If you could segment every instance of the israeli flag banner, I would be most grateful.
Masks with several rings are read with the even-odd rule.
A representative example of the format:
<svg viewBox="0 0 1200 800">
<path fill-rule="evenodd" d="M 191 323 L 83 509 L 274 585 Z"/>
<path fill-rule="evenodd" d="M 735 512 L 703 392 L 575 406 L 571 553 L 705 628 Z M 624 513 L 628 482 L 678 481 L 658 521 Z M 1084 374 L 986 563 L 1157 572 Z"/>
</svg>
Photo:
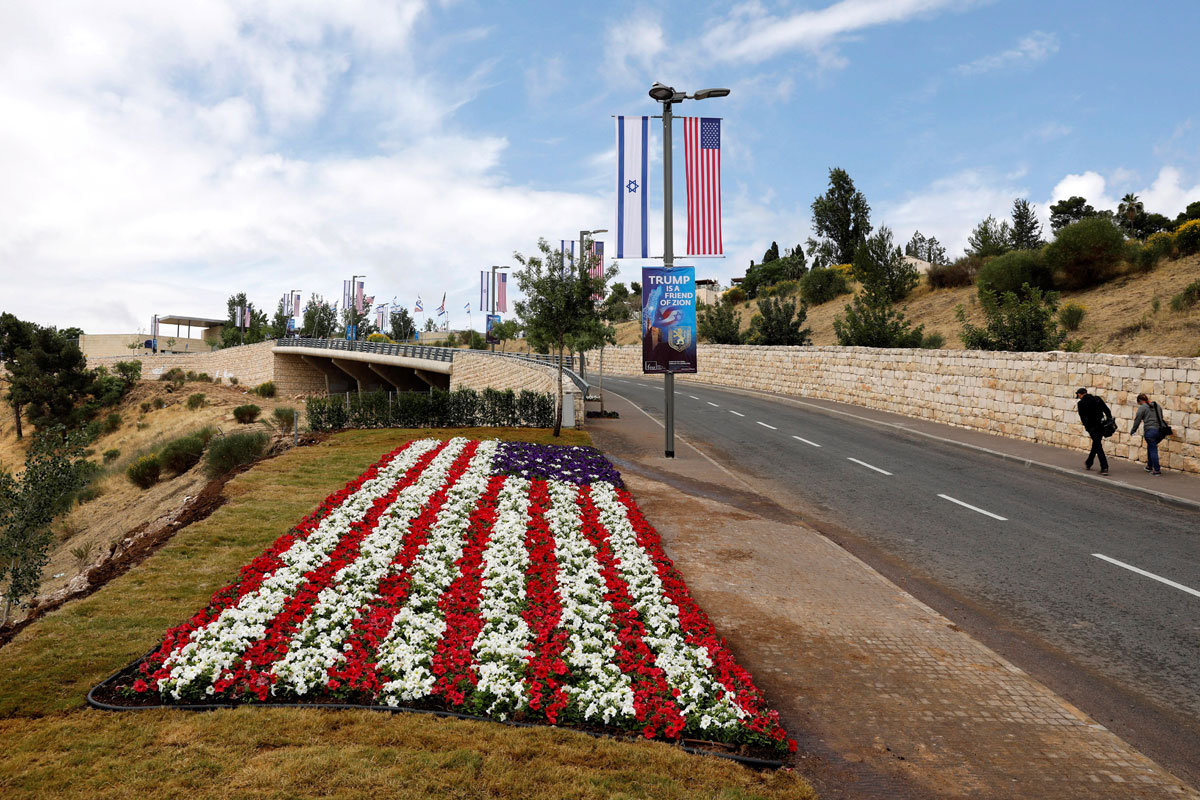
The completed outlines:
<svg viewBox="0 0 1200 800">
<path fill-rule="evenodd" d="M 617 192 L 616 258 L 648 258 L 648 206 L 649 184 L 648 176 L 649 116 L 632 117 L 618 116 L 616 120 L 617 160 L 616 188 Z"/>
</svg>

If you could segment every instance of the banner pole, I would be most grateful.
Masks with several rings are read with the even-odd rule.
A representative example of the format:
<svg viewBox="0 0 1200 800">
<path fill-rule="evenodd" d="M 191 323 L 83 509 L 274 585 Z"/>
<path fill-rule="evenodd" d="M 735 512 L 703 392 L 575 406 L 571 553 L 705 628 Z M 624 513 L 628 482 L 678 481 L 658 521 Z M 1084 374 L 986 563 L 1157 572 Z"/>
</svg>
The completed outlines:
<svg viewBox="0 0 1200 800">
<path fill-rule="evenodd" d="M 663 104 L 664 188 L 664 239 L 663 262 L 665 268 L 673 268 L 673 188 L 672 165 L 672 104 L 668 99 Z M 665 458 L 675 458 L 674 437 L 674 374 L 668 369 L 664 376 L 665 410 Z"/>
</svg>

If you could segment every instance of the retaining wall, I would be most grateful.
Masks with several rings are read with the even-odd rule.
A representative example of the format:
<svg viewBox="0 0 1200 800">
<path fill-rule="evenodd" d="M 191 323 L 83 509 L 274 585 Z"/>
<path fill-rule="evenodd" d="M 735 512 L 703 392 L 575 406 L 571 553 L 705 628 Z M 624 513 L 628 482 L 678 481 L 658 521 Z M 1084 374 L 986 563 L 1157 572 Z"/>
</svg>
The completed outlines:
<svg viewBox="0 0 1200 800">
<path fill-rule="evenodd" d="M 1073 391 L 1083 386 L 1106 400 L 1118 422 L 1118 434 L 1106 443 L 1106 451 L 1125 457 L 1145 457 L 1140 430 L 1135 438 L 1126 435 L 1136 411 L 1136 394 L 1146 393 L 1159 402 L 1176 435 L 1160 444 L 1161 463 L 1169 469 L 1200 473 L 1200 359 L 1055 352 L 1030 353 L 826 347 L 780 347 L 699 345 L 697 375 L 677 375 L 677 379 L 838 401 L 1027 440 L 1086 450 L 1087 441 L 1078 419 Z M 641 345 L 605 348 L 604 370 L 618 374 L 641 374 Z M 588 356 L 589 365 L 599 365 L 597 351 Z"/>
<path fill-rule="evenodd" d="M 502 390 L 511 389 L 516 392 L 527 390 L 558 395 L 556 390 L 557 368 L 514 358 L 466 351 L 455 353 L 451 375 L 451 390 L 464 387 L 479 390 L 490 388 Z M 564 404 L 564 427 L 582 427 L 585 416 L 584 396 L 570 379 L 564 375 L 563 380 Z"/>
<path fill-rule="evenodd" d="M 275 342 L 268 341 L 250 345 L 232 347 L 210 352 L 183 354 L 156 354 L 141 356 L 88 357 L 88 368 L 104 365 L 110 367 L 117 361 L 140 361 L 142 365 L 142 378 L 148 380 L 154 380 L 170 369 L 177 367 L 183 370 L 209 374 L 213 378 L 220 377 L 226 382 L 235 376 L 240 384 L 251 387 L 275 378 L 275 364 L 272 349 Z"/>
</svg>

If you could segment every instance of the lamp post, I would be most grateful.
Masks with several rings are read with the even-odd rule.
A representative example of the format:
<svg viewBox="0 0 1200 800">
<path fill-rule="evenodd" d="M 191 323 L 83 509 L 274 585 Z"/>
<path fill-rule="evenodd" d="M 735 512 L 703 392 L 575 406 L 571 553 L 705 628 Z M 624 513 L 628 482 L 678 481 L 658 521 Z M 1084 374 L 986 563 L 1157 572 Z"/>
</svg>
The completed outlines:
<svg viewBox="0 0 1200 800">
<path fill-rule="evenodd" d="M 499 270 L 508 270 L 512 268 L 508 266 L 493 265 L 491 268 L 490 287 L 489 293 L 490 301 L 490 316 L 494 316 L 496 312 L 496 272 Z M 494 354 L 494 341 L 490 345 L 490 349 Z M 486 331 L 486 320 L 485 322 L 485 335 Z"/>
<path fill-rule="evenodd" d="M 696 91 L 692 96 L 657 82 L 649 90 L 650 97 L 663 105 L 664 189 L 664 240 L 663 263 L 665 268 L 673 268 L 673 189 L 672 166 L 672 104 L 681 102 L 686 99 L 702 100 L 715 97 L 725 97 L 731 93 L 728 88 L 713 88 Z M 664 375 L 665 409 L 665 457 L 674 459 L 674 374 L 668 370 Z"/>
<path fill-rule="evenodd" d="M 608 229 L 597 229 L 589 231 L 581 230 L 579 235 L 580 249 L 580 258 L 586 265 L 587 261 L 587 255 L 585 251 L 585 241 L 586 237 L 601 233 L 607 233 Z M 584 355 L 581 351 L 580 356 L 580 374 L 584 381 L 586 381 L 586 370 L 584 360 Z"/>
<path fill-rule="evenodd" d="M 353 275 L 350 286 L 351 292 L 350 304 L 354 309 L 354 314 L 352 318 L 354 320 L 353 341 L 357 341 L 358 337 L 357 322 L 358 308 L 357 297 L 358 299 L 357 278 L 361 277 L 365 278 L 365 275 Z"/>
</svg>

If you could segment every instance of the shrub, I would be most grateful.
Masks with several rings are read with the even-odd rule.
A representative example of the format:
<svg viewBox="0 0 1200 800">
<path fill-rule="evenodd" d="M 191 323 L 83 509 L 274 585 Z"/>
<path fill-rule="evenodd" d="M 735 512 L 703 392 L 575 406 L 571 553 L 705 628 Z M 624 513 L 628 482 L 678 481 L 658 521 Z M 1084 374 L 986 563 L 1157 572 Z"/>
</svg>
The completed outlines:
<svg viewBox="0 0 1200 800">
<path fill-rule="evenodd" d="M 194 371 L 187 371 L 185 377 L 186 382 L 196 382 L 198 379 L 198 374 Z"/>
<path fill-rule="evenodd" d="M 924 335 L 919 346 L 923 349 L 943 349 L 945 342 L 945 338 L 943 334 L 935 331 Z"/>
<path fill-rule="evenodd" d="M 378 332 L 369 334 L 366 340 L 370 342 L 387 343 L 395 343 L 392 339 L 386 335 Z"/>
<path fill-rule="evenodd" d="M 842 270 L 832 268 L 814 268 L 803 277 L 800 282 L 800 293 L 803 300 L 810 305 L 820 305 L 850 291 L 846 275 Z"/>
<path fill-rule="evenodd" d="M 109 434 L 117 431 L 120 427 L 123 421 L 121 415 L 118 413 L 114 412 L 107 415 L 104 420 L 102 427 L 103 433 Z"/>
<path fill-rule="evenodd" d="M 102 488 L 95 486 L 88 486 L 78 491 L 75 498 L 78 505 L 83 505 L 96 499 L 104 493 Z"/>
<path fill-rule="evenodd" d="M 751 343 L 768 346 L 802 346 L 811 344 L 811 329 L 801 327 L 806 319 L 808 307 L 803 301 L 797 309 L 795 300 L 785 300 L 767 297 L 759 301 L 760 312 L 752 318 L 747 338 Z"/>
<path fill-rule="evenodd" d="M 1127 262 L 1141 272 L 1150 272 L 1157 266 L 1162 256 L 1159 251 L 1147 245 L 1143 245 L 1135 240 L 1131 240 L 1126 243 L 1126 250 L 1125 257 Z"/>
<path fill-rule="evenodd" d="M 1200 252 L 1200 219 L 1194 219 L 1184 223 L 1175 231 L 1174 244 L 1182 257 Z"/>
<path fill-rule="evenodd" d="M 260 384 L 253 389 L 254 393 L 263 398 L 273 398 L 276 394 L 276 388 L 273 381 L 267 381 Z"/>
<path fill-rule="evenodd" d="M 235 376 L 229 377 L 229 381 L 231 385 L 238 385 L 239 383 L 239 379 Z"/>
<path fill-rule="evenodd" d="M 245 432 L 231 434 L 214 440 L 210 443 L 205 459 L 205 470 L 209 477 L 214 478 L 227 474 L 242 465 L 252 463 L 262 456 L 268 441 L 267 434 L 260 432 Z"/>
<path fill-rule="evenodd" d="M 166 403 L 164 399 L 160 397 L 155 397 L 152 402 L 153 408 L 156 409 L 161 409 L 165 407 Z"/>
<path fill-rule="evenodd" d="M 1183 312 L 1197 305 L 1200 301 L 1200 281 L 1189 284 L 1181 293 L 1172 297 L 1170 304 L 1172 310 L 1178 312 Z"/>
<path fill-rule="evenodd" d="M 912 327 L 910 322 L 902 313 L 895 311 L 887 295 L 882 291 L 864 291 L 855 297 L 852 304 L 845 306 L 845 313 L 835 318 L 833 324 L 839 345 L 887 348 L 918 348 L 924 339 L 923 326 Z"/>
<path fill-rule="evenodd" d="M 723 293 L 722 298 L 725 303 L 731 305 L 736 305 L 746 301 L 747 297 L 746 291 L 736 285 Z"/>
<path fill-rule="evenodd" d="M 1052 289 L 1053 283 L 1053 274 L 1040 251 L 1021 250 L 1010 252 L 987 261 L 980 269 L 976 281 L 980 298 L 989 291 L 1000 295 L 1007 292 L 1021 293 L 1023 285 L 1042 290 Z"/>
<path fill-rule="evenodd" d="M 261 412 L 261 408 L 253 404 L 246 404 L 234 408 L 233 413 L 236 421 L 242 424 L 249 424 L 255 422 L 258 418 Z"/>
<path fill-rule="evenodd" d="M 980 299 L 987 322 L 982 328 L 966 322 L 964 308 L 960 305 L 955 312 L 963 328 L 961 338 L 967 349 L 1021 352 L 1042 352 L 1061 348 L 1078 349 L 1078 344 L 1066 341 L 1066 333 L 1060 330 L 1054 319 L 1058 298 L 1057 292 L 1043 293 L 1040 289 L 1026 285 L 1020 292 L 1009 291 L 999 296 L 993 290 L 981 291 Z"/>
<path fill-rule="evenodd" d="M 201 459 L 206 445 L 199 436 L 193 434 L 170 441 L 162 450 L 159 455 L 159 460 L 162 466 L 178 474 L 182 474 L 192 468 Z"/>
<path fill-rule="evenodd" d="M 926 274 L 930 287 L 935 289 L 944 288 L 964 287 L 972 285 L 985 262 L 984 258 L 972 255 L 961 257 L 950 264 L 931 264 Z"/>
<path fill-rule="evenodd" d="M 168 370 L 161 375 L 159 379 L 162 382 L 168 382 L 175 386 L 182 386 L 188 377 L 181 368 L 176 367 Z"/>
<path fill-rule="evenodd" d="M 208 425 L 196 431 L 193 435 L 199 438 L 205 447 L 207 447 L 209 443 L 219 432 L 214 426 Z"/>
<path fill-rule="evenodd" d="M 915 266 L 905 259 L 900 248 L 894 244 L 891 230 L 884 225 L 855 248 L 853 266 L 853 276 L 864 288 L 884 295 L 891 302 L 898 302 L 908 296 L 919 280 L 919 276 Z"/>
<path fill-rule="evenodd" d="M 522 425 L 532 427 L 551 427 L 554 423 L 555 398 L 547 393 L 523 392 L 519 395 L 491 390 L 458 389 L 452 392 L 437 390 L 430 392 L 401 392 L 391 395 L 379 392 L 332 396 L 328 398 L 309 397 L 305 413 L 311 431 L 324 431 L 351 428 L 419 428 Z"/>
<path fill-rule="evenodd" d="M 113 448 L 105 451 L 102 456 L 104 464 L 109 464 L 119 458 L 121 453 L 120 449 Z"/>
<path fill-rule="evenodd" d="M 296 412 L 292 407 L 281 406 L 274 409 L 272 415 L 281 432 L 286 433 L 291 433 L 294 425 Z"/>
<path fill-rule="evenodd" d="M 774 294 L 779 297 L 785 297 L 794 294 L 799 291 L 800 285 L 799 281 L 789 279 L 780 281 L 773 286 Z"/>
<path fill-rule="evenodd" d="M 1148 237 L 1145 242 L 1145 246 L 1157 253 L 1159 259 L 1170 257 L 1173 253 L 1175 248 L 1175 238 L 1173 234 L 1165 231 L 1161 231 L 1153 234 Z"/>
<path fill-rule="evenodd" d="M 1080 289 L 1092 287 L 1111 278 L 1125 253 L 1124 234 L 1107 219 L 1102 217 L 1091 217 L 1069 225 L 1059 231 L 1054 241 L 1045 248 L 1045 258 L 1058 280 L 1067 288 Z"/>
<path fill-rule="evenodd" d="M 148 454 L 135 459 L 125 471 L 129 480 L 142 489 L 146 489 L 158 482 L 161 474 L 161 464 L 157 456 L 153 454 Z"/>
<path fill-rule="evenodd" d="M 1068 302 L 1060 307 L 1058 314 L 1058 320 L 1065 330 L 1070 331 L 1076 331 L 1080 326 L 1086 314 L 1086 308 L 1079 304 L 1072 302 Z"/>
<path fill-rule="evenodd" d="M 203 393 L 195 393 L 190 395 L 187 401 L 187 407 L 191 410 L 196 410 L 202 408 L 206 403 L 206 395 Z"/>
<path fill-rule="evenodd" d="M 143 414 L 148 413 L 152 410 L 153 407 L 151 402 L 147 401 L 143 401 L 139 406 L 140 410 Z"/>
</svg>

